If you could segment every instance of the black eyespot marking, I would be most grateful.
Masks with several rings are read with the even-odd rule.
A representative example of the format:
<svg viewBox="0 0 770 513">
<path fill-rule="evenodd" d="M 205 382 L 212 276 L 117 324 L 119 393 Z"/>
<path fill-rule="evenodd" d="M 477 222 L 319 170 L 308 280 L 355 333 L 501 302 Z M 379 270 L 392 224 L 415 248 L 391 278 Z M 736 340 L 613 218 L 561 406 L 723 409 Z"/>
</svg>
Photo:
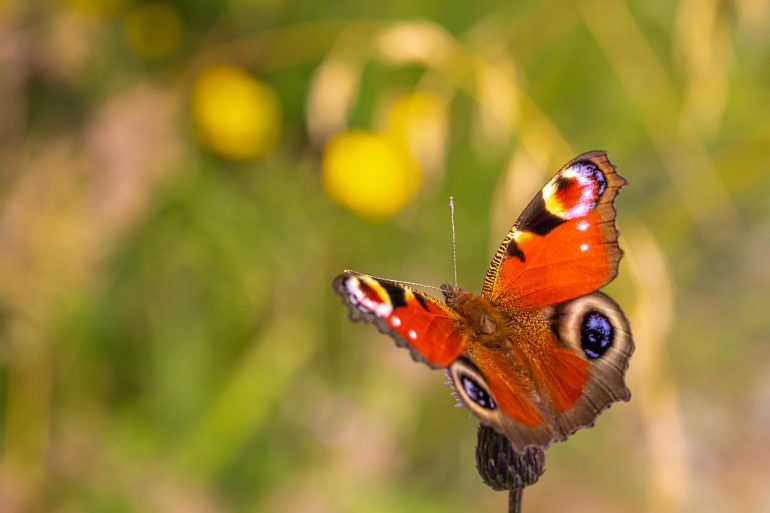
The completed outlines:
<svg viewBox="0 0 770 513">
<path fill-rule="evenodd" d="M 525 256 L 519 247 L 515 240 L 512 239 L 507 247 L 506 254 L 509 256 L 517 258 L 522 262 L 525 262 Z"/>
<path fill-rule="evenodd" d="M 414 291 L 414 295 L 419 304 L 427 311 L 429 311 L 429 310 L 426 304 L 426 299 L 420 294 Z"/>
<path fill-rule="evenodd" d="M 467 375 L 461 373 L 460 380 L 465 392 L 468 397 L 481 407 L 489 410 L 493 410 L 497 408 L 496 404 L 489 394 L 474 380 Z"/>
<path fill-rule="evenodd" d="M 548 211 L 541 193 L 539 193 L 528 205 L 520 217 L 516 225 L 518 229 L 531 232 L 541 236 L 544 236 L 558 226 L 567 220 L 555 215 Z"/>
<path fill-rule="evenodd" d="M 359 280 L 358 286 L 360 289 L 364 294 L 365 295 L 369 295 L 373 293 L 373 291 L 371 287 L 364 281 L 363 280 Z M 351 278 L 346 278 L 345 280 L 345 284 L 347 284 L 350 279 Z"/>
<path fill-rule="evenodd" d="M 401 307 L 406 306 L 405 293 L 404 289 L 394 283 L 382 280 L 379 280 L 380 285 L 384 288 L 388 295 L 389 296 L 392 308 L 395 309 Z"/>
<path fill-rule="evenodd" d="M 557 192 L 561 191 L 567 188 L 572 185 L 573 181 L 572 179 L 567 178 L 563 176 L 559 176 L 557 180 L 555 185 L 556 185 Z"/>
<path fill-rule="evenodd" d="M 581 327 L 581 345 L 586 356 L 590 359 L 595 359 L 601 357 L 609 348 L 612 344 L 614 339 L 614 329 L 609 319 L 603 314 L 595 310 L 591 310 L 583 317 L 583 321 Z"/>
</svg>

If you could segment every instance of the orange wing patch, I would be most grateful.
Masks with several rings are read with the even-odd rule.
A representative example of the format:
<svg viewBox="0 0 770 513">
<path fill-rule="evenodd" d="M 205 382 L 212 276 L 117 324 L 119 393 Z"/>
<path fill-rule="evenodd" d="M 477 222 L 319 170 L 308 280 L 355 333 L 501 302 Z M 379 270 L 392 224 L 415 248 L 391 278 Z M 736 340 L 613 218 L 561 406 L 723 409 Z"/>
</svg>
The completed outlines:
<svg viewBox="0 0 770 513">
<path fill-rule="evenodd" d="M 604 152 L 590 152 L 573 159 L 559 171 L 530 203 L 516 222 L 497 251 L 485 277 L 482 296 L 502 306 L 507 304 L 534 309 L 561 302 L 593 292 L 616 277 L 618 263 L 622 254 L 618 245 L 613 202 L 618 190 L 627 182 L 615 170 Z"/>
<path fill-rule="evenodd" d="M 572 349 L 559 343 L 554 333 L 542 320 L 535 326 L 530 325 L 509 340 L 506 348 L 493 347 L 482 344 L 471 344 L 465 356 L 461 356 L 450 368 L 450 373 L 464 403 L 485 423 L 506 434 L 518 452 L 528 445 L 546 446 L 554 441 L 564 439 L 581 424 L 573 425 L 570 420 L 570 412 L 581 403 L 586 385 L 591 379 L 590 363 Z"/>
<path fill-rule="evenodd" d="M 540 393 L 547 397 L 555 413 L 560 414 L 572 407 L 578 402 L 589 378 L 589 363 L 572 350 L 567 348 L 559 347 L 554 340 L 553 347 L 549 348 L 544 358 L 538 361 L 537 377 L 536 381 L 541 387 Z"/>
<path fill-rule="evenodd" d="M 523 232 L 524 237 L 515 237 L 512 242 L 525 258 L 509 257 L 504 259 L 499 268 L 497 281 L 500 285 L 491 299 L 503 303 L 513 303 L 522 308 L 536 308 L 561 302 L 590 293 L 602 286 L 616 271 L 619 254 L 616 242 L 607 240 L 601 219 L 596 211 L 591 211 L 584 217 L 563 223 L 556 227 L 546 237 Z M 516 243 L 516 238 L 520 239 L 522 243 Z"/>
<path fill-rule="evenodd" d="M 489 350 L 482 346 L 473 347 L 469 354 L 472 360 L 488 383 L 490 391 L 504 413 L 514 420 L 526 426 L 534 426 L 543 424 L 544 418 L 538 409 L 532 402 L 531 392 L 532 388 L 528 380 L 521 379 L 526 376 L 521 369 L 516 369 L 516 364 L 506 354 Z"/>
<path fill-rule="evenodd" d="M 399 346 L 409 348 L 414 358 L 435 368 L 448 366 L 466 346 L 465 336 L 459 331 L 457 324 L 457 315 L 447 307 L 436 300 L 399 283 L 351 273 L 337 277 L 333 285 L 334 289 L 349 307 L 351 319 L 355 321 L 361 320 L 375 324 L 381 332 L 390 335 Z"/>
</svg>

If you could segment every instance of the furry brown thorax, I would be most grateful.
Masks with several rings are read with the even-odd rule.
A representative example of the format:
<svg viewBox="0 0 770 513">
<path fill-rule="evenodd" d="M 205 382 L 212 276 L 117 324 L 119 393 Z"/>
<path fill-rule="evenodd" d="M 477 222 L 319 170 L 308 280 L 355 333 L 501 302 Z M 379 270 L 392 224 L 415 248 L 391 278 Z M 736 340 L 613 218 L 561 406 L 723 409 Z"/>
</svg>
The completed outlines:
<svg viewBox="0 0 770 513">
<path fill-rule="evenodd" d="M 444 284 L 441 289 L 445 296 L 447 305 L 458 313 L 463 322 L 461 329 L 466 330 L 483 344 L 487 346 L 498 346 L 510 337 L 515 320 L 506 316 L 488 300 L 482 297 L 455 287 Z"/>
</svg>

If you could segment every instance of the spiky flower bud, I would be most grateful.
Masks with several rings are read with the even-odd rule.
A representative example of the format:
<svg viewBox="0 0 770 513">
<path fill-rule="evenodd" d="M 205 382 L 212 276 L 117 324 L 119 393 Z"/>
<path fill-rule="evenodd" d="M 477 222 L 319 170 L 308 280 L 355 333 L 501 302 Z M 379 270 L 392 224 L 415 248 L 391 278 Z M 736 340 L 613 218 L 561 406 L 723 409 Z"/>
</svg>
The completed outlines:
<svg viewBox="0 0 770 513">
<path fill-rule="evenodd" d="M 484 482 L 494 490 L 520 490 L 536 482 L 545 470 L 545 453 L 541 447 L 527 447 L 521 455 L 513 450 L 508 439 L 490 427 L 479 423 L 477 434 L 476 461 L 478 471 Z"/>
</svg>

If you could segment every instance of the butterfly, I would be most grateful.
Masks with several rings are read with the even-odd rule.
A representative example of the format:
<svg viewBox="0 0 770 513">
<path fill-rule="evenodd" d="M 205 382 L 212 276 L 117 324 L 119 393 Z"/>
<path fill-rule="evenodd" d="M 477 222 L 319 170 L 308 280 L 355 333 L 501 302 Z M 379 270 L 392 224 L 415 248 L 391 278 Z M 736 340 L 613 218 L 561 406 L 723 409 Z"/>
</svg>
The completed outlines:
<svg viewBox="0 0 770 513">
<path fill-rule="evenodd" d="M 504 434 L 518 453 L 530 446 L 547 447 L 551 442 L 563 440 L 582 427 L 591 427 L 600 413 L 616 401 L 631 399 L 624 377 L 634 346 L 629 324 L 617 302 L 598 290 L 616 277 L 622 253 L 617 240 L 615 196 L 626 183 L 603 151 L 594 151 L 580 155 L 563 166 L 526 207 L 499 246 L 486 273 L 480 295 L 447 284 L 441 285 L 444 303 L 403 283 L 348 271 L 334 279 L 333 288 L 348 307 L 351 320 L 369 322 L 411 351 L 413 358 L 434 368 L 445 368 L 461 401 L 484 423 Z"/>
</svg>

